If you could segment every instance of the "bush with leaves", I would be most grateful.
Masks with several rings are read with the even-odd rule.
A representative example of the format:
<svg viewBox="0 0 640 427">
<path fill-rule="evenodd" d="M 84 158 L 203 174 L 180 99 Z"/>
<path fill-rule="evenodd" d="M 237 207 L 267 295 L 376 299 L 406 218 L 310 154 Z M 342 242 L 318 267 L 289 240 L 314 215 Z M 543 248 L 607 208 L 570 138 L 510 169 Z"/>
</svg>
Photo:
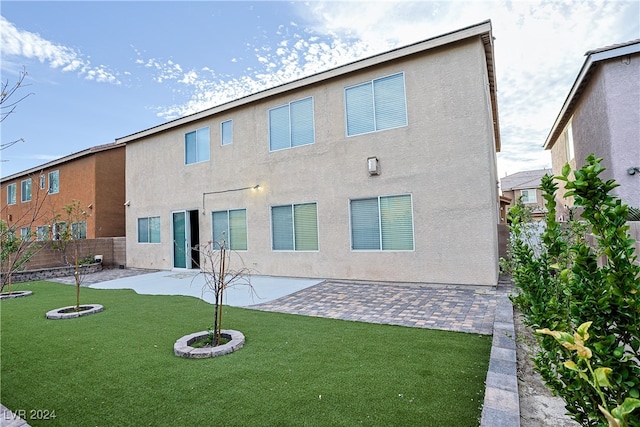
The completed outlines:
<svg viewBox="0 0 640 427">
<path fill-rule="evenodd" d="M 600 164 L 601 160 L 590 155 L 581 169 L 574 171 L 574 178 L 570 178 L 571 168 L 567 165 L 556 179 L 565 182 L 566 197 L 573 196 L 575 206 L 581 210 L 580 220 L 573 219 L 564 227 L 555 220 L 557 185 L 551 176 L 545 176 L 541 182 L 547 209 L 546 226 L 540 249 L 527 248 L 523 239 L 518 240 L 524 225 L 518 221 L 518 208 L 512 215 L 510 257 L 512 277 L 519 294 L 512 297 L 515 306 L 523 312 L 527 325 L 543 331 L 575 331 L 589 321 L 591 340 L 589 363 L 602 368 L 599 373 L 606 372 L 606 381 L 596 383 L 600 387 L 593 387 L 593 380 L 578 369 L 566 362 L 571 359 L 571 349 L 551 334 L 542 334 L 539 340 L 540 350 L 534 359 L 536 368 L 552 391 L 564 398 L 569 414 L 584 426 L 640 426 L 640 415 L 633 411 L 640 394 L 640 269 L 634 249 L 634 240 L 630 238 L 626 221 L 628 208 L 610 192 L 616 185 L 613 180 L 604 181 L 598 176 L 604 169 Z M 585 226 L 596 242 L 587 242 Z"/>
</svg>

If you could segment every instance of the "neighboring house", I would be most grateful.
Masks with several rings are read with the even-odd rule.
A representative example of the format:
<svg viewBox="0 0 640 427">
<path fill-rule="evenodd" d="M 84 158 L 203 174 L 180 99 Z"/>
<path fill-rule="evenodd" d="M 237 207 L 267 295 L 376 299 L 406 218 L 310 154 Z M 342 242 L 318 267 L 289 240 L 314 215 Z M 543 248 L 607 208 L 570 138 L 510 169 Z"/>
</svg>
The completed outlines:
<svg viewBox="0 0 640 427">
<path fill-rule="evenodd" d="M 524 171 L 503 177 L 500 181 L 502 196 L 511 200 L 506 208 L 506 212 L 520 200 L 526 206 L 531 208 L 533 219 L 538 220 L 542 219 L 547 212 L 541 190 L 540 191 L 542 177 L 547 174 L 552 175 L 552 169 L 542 169 L 538 170 Z"/>
<path fill-rule="evenodd" d="M 262 275 L 407 282 L 496 285 L 498 276 L 498 200 L 496 154 L 500 147 L 491 23 L 486 22 L 322 72 L 118 139 L 126 144 L 127 208 L 127 266 L 136 268 L 181 269 L 197 268 L 201 259 L 191 247 L 224 237 L 232 251 L 241 257 L 245 266 Z"/>
<path fill-rule="evenodd" d="M 510 206 L 512 206 L 512 199 L 503 195 L 502 194 L 499 198 L 499 215 L 500 223 L 502 224 L 506 224 L 507 222 L 507 216 Z"/>
<path fill-rule="evenodd" d="M 77 200 L 88 216 L 73 224 L 75 234 L 87 239 L 124 236 L 125 230 L 124 206 L 125 186 L 125 145 L 112 143 L 90 148 L 61 158 L 31 169 L 5 177 L 0 180 L 2 206 L 0 219 L 4 220 L 22 236 L 31 235 L 40 240 L 56 239 L 59 235 L 60 228 L 66 217 L 63 208 Z"/>
<path fill-rule="evenodd" d="M 543 147 L 551 152 L 554 175 L 559 175 L 564 165 L 568 162 L 574 170 L 583 166 L 585 158 L 592 153 L 597 157 L 603 158 L 602 164 L 607 170 L 600 175 L 603 180 L 614 179 L 620 186 L 613 190 L 623 202 L 635 207 L 640 207 L 640 40 L 629 42 L 590 51 L 586 53 L 587 57 L 562 107 Z M 559 216 L 566 216 L 568 207 L 572 207 L 572 200 L 563 200 L 559 202 L 558 211 Z M 560 198 L 566 192 L 561 182 L 559 192 Z"/>
</svg>

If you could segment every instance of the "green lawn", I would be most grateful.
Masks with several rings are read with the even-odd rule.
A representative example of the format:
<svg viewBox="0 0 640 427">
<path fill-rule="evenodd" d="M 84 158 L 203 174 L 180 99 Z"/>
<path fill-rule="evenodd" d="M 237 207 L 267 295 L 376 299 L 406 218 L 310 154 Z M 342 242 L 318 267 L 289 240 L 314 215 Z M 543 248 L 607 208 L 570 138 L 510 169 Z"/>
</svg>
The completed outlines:
<svg viewBox="0 0 640 427">
<path fill-rule="evenodd" d="M 129 290 L 81 289 L 81 303 L 101 303 L 106 309 L 100 313 L 71 320 L 46 320 L 46 311 L 75 303 L 75 287 L 42 281 L 16 286 L 14 290 L 32 289 L 35 295 L 0 302 L 1 360 L 0 402 L 12 410 L 24 410 L 31 426 L 178 426 L 199 425 L 232 426 L 478 426 L 492 337 L 486 336 L 299 316 L 225 307 L 222 328 L 241 330 L 247 339 L 244 349 L 218 358 L 196 360 L 174 357 L 173 342 L 182 336 L 211 326 L 214 306 L 192 297 L 139 295 Z M 28 419 L 32 410 L 55 411 L 55 420 Z"/>
</svg>

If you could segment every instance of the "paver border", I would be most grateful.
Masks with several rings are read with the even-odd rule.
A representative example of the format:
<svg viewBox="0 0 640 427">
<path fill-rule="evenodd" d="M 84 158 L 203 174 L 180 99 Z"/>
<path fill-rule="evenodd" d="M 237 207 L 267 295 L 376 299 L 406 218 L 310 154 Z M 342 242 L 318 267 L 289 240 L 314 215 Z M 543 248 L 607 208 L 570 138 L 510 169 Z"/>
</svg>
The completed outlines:
<svg viewBox="0 0 640 427">
<path fill-rule="evenodd" d="M 480 427 L 520 427 L 520 407 L 517 373 L 516 341 L 513 311 L 513 306 L 508 295 L 498 295 L 494 318 L 494 323 L 491 352 L 485 386 L 485 394 L 481 417 Z"/>
<path fill-rule="evenodd" d="M 188 358 L 210 358 L 220 356 L 234 352 L 244 346 L 245 342 L 245 336 L 240 331 L 226 329 L 220 331 L 221 336 L 229 340 L 226 344 L 214 347 L 197 348 L 190 346 L 195 342 L 201 340 L 209 334 L 209 331 L 201 331 L 184 336 L 178 339 L 174 344 L 174 354 L 179 357 Z"/>
<path fill-rule="evenodd" d="M 0 294 L 0 299 L 9 299 L 25 297 L 33 295 L 33 291 L 25 290 L 21 291 L 12 291 L 11 293 L 7 292 L 4 292 Z"/>
<path fill-rule="evenodd" d="M 71 311 L 67 313 L 63 313 L 62 311 L 77 307 L 74 305 L 64 307 L 48 311 L 46 314 L 46 318 L 52 320 L 70 319 L 84 316 L 101 312 L 105 309 L 101 304 L 82 304 L 80 308 L 87 307 L 91 308 L 79 311 Z"/>
</svg>

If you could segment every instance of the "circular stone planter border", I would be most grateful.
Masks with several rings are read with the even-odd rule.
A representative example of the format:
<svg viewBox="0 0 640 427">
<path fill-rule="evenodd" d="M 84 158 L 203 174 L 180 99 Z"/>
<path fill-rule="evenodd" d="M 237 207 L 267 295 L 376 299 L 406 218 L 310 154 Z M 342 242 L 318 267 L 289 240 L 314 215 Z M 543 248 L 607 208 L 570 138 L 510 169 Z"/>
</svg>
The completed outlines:
<svg viewBox="0 0 640 427">
<path fill-rule="evenodd" d="M 241 332 L 233 330 L 221 330 L 221 336 L 229 340 L 226 344 L 214 347 L 195 348 L 190 345 L 205 338 L 209 333 L 209 331 L 202 331 L 184 336 L 176 341 L 174 345 L 174 354 L 179 357 L 188 358 L 208 358 L 215 357 L 231 353 L 243 347 L 245 342 L 245 337 Z"/>
<path fill-rule="evenodd" d="M 46 313 L 46 318 L 54 320 L 75 318 L 97 313 L 103 311 L 104 307 L 99 304 L 81 304 L 81 311 L 75 311 L 63 312 L 66 310 L 72 309 L 76 307 L 75 305 L 60 308 L 52 310 Z"/>
<path fill-rule="evenodd" d="M 4 299 L 17 298 L 29 296 L 33 294 L 33 292 L 31 291 L 14 291 L 10 292 L 6 292 L 0 293 L 0 299 Z"/>
</svg>

